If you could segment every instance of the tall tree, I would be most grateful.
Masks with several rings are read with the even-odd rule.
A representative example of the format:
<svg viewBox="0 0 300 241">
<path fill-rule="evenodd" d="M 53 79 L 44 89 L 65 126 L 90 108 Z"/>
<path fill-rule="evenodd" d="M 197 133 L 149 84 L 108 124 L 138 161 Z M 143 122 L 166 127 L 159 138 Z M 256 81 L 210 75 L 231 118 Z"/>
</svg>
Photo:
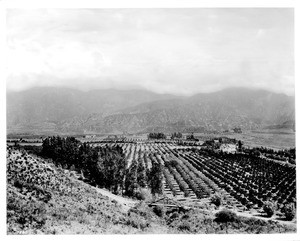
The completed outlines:
<svg viewBox="0 0 300 241">
<path fill-rule="evenodd" d="M 146 187 L 147 181 L 146 170 L 145 165 L 143 159 L 139 158 L 138 160 L 137 173 L 137 182 L 140 187 Z"/>
<path fill-rule="evenodd" d="M 151 193 L 154 194 L 162 194 L 163 192 L 163 168 L 162 164 L 156 161 L 152 163 L 152 166 L 150 174 L 150 181 Z"/>
<path fill-rule="evenodd" d="M 125 194 L 129 196 L 134 196 L 136 192 L 138 187 L 137 180 L 137 162 L 134 158 L 130 167 L 126 172 L 125 185 Z"/>
</svg>

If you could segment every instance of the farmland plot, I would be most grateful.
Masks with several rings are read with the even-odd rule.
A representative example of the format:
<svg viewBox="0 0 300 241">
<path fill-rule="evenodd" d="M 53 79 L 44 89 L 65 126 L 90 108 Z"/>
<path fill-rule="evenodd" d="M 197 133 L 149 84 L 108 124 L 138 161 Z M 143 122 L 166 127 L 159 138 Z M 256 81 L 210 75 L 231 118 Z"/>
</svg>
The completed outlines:
<svg viewBox="0 0 300 241">
<path fill-rule="evenodd" d="M 295 166 L 288 165 L 256 157 L 256 158 L 239 155 L 223 157 L 215 157 L 198 154 L 190 157 L 190 161 L 196 168 L 201 169 L 204 174 L 215 182 L 220 188 L 224 188 L 228 193 L 240 201 L 244 205 L 257 207 L 261 207 L 265 201 L 274 201 L 280 207 L 287 203 L 292 203 L 296 204 L 296 170 Z"/>
<path fill-rule="evenodd" d="M 200 151 L 191 151 L 188 149 L 176 148 L 175 144 L 157 143 L 149 143 L 145 142 L 136 144 L 132 143 L 127 143 L 119 144 L 124 150 L 126 157 L 127 168 L 130 168 L 133 162 L 143 162 L 146 174 L 150 172 L 153 163 L 159 163 L 163 165 L 163 179 L 164 195 L 183 201 L 199 202 L 201 199 L 210 197 L 213 193 L 221 193 L 226 199 L 228 204 L 227 208 L 234 208 L 240 211 L 261 208 L 266 201 L 271 201 L 277 204 L 277 208 L 281 209 L 285 204 L 292 203 L 296 204 L 296 171 L 295 166 L 287 165 L 269 160 L 247 156 L 240 154 L 223 156 L 213 155 Z M 107 145 L 115 145 L 111 143 Z"/>
</svg>

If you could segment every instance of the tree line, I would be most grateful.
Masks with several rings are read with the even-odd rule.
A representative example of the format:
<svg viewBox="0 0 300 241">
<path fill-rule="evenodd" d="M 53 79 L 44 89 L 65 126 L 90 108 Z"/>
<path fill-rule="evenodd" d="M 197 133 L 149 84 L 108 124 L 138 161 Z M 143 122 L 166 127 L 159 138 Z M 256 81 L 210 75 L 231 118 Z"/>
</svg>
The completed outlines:
<svg viewBox="0 0 300 241">
<path fill-rule="evenodd" d="M 152 194 L 160 193 L 159 186 L 163 179 L 155 178 L 161 170 L 157 170 L 157 166 L 153 165 L 151 169 L 147 172 L 144 163 L 140 160 L 133 160 L 132 164 L 127 168 L 126 158 L 122 148 L 118 145 L 112 147 L 107 145 L 102 147 L 98 146 L 94 147 L 86 143 L 82 143 L 73 137 L 69 137 L 63 138 L 59 136 L 51 136 L 53 137 L 48 137 L 43 140 L 41 155 L 44 157 L 51 158 L 55 165 L 67 169 L 74 170 L 83 174 L 86 179 L 88 179 L 91 184 L 106 188 L 116 194 L 123 194 L 130 196 L 137 197 L 137 189 L 146 187 L 148 185 L 151 189 Z"/>
<path fill-rule="evenodd" d="M 171 134 L 171 139 L 177 139 L 175 138 L 180 139 L 183 137 L 182 133 L 178 132 L 175 132 Z"/>
<path fill-rule="evenodd" d="M 148 139 L 166 139 L 166 135 L 163 133 L 149 133 L 148 135 Z"/>
<path fill-rule="evenodd" d="M 159 133 L 149 133 L 148 135 L 148 139 L 165 139 L 167 138 L 165 134 L 163 133 L 157 132 Z M 178 132 L 173 132 L 175 133 L 171 133 L 171 139 L 181 139 L 183 137 L 182 133 Z"/>
</svg>

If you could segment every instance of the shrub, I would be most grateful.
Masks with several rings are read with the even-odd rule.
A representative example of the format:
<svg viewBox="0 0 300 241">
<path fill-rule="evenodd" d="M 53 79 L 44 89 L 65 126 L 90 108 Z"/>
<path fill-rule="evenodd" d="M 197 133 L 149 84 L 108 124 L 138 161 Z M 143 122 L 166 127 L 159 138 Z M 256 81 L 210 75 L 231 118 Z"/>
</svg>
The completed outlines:
<svg viewBox="0 0 300 241">
<path fill-rule="evenodd" d="M 173 220 L 179 218 L 179 216 L 178 212 L 175 212 L 171 214 L 169 218 L 171 220 Z"/>
<path fill-rule="evenodd" d="M 218 208 L 222 203 L 222 198 L 221 194 L 217 193 L 213 195 L 210 200 L 212 204 L 216 205 Z"/>
<path fill-rule="evenodd" d="M 149 201 L 152 199 L 152 196 L 149 190 L 145 188 L 140 188 L 136 193 L 136 197 L 138 200 Z"/>
<path fill-rule="evenodd" d="M 296 212 L 295 205 L 292 203 L 288 204 L 286 204 L 283 209 L 283 213 L 285 214 L 286 220 L 290 221 L 293 220 L 294 216 L 295 218 Z"/>
<path fill-rule="evenodd" d="M 237 220 L 237 216 L 236 213 L 233 212 L 229 210 L 225 209 L 221 210 L 223 211 L 220 211 L 215 215 L 216 217 L 215 221 L 220 222 L 232 222 L 236 220 Z"/>
<path fill-rule="evenodd" d="M 183 222 L 179 224 L 178 229 L 178 230 L 185 231 L 190 231 L 191 229 L 190 223 L 186 222 L 188 221 L 183 221 Z"/>
<path fill-rule="evenodd" d="M 158 206 L 154 206 L 153 211 L 157 216 L 162 217 L 164 216 L 165 210 L 164 212 L 164 207 L 161 205 L 156 205 Z"/>
<path fill-rule="evenodd" d="M 73 163 L 70 168 L 70 171 L 75 171 L 75 165 Z"/>
<path fill-rule="evenodd" d="M 272 202 L 268 201 L 266 202 L 265 202 L 263 206 L 263 210 L 267 215 L 267 217 L 272 217 L 275 211 L 275 206 Z"/>
<path fill-rule="evenodd" d="M 134 214 L 130 214 L 132 215 L 127 219 L 126 224 L 129 226 L 131 226 L 138 229 L 142 229 L 143 230 L 149 226 L 149 224 L 145 221 L 147 220 L 141 219 L 138 215 Z"/>
<path fill-rule="evenodd" d="M 7 209 L 8 215 L 8 220 L 13 220 L 13 218 L 16 222 L 24 227 L 26 226 L 30 226 L 38 228 L 42 227 L 46 222 L 47 218 L 46 213 L 46 209 L 45 204 L 41 202 L 37 202 L 30 200 L 25 200 L 17 199 L 12 197 L 8 197 Z"/>
</svg>

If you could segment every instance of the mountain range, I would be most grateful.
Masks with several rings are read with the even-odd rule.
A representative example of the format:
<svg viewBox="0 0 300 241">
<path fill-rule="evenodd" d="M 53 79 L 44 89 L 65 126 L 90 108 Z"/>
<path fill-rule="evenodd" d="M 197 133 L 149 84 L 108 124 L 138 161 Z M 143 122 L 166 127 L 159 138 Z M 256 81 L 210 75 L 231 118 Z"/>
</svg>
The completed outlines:
<svg viewBox="0 0 300 241">
<path fill-rule="evenodd" d="M 224 131 L 239 127 L 244 130 L 267 128 L 288 128 L 295 129 L 295 97 L 263 90 L 240 88 L 233 88 L 211 93 L 201 93 L 191 96 L 179 96 L 167 94 L 159 94 L 144 90 L 95 90 L 86 92 L 69 88 L 47 87 L 37 87 L 28 90 L 17 92 L 7 92 L 7 134 L 16 133 L 47 134 L 113 133 L 118 134 L 125 133 L 170 132 L 178 131 L 186 132 Z"/>
</svg>

